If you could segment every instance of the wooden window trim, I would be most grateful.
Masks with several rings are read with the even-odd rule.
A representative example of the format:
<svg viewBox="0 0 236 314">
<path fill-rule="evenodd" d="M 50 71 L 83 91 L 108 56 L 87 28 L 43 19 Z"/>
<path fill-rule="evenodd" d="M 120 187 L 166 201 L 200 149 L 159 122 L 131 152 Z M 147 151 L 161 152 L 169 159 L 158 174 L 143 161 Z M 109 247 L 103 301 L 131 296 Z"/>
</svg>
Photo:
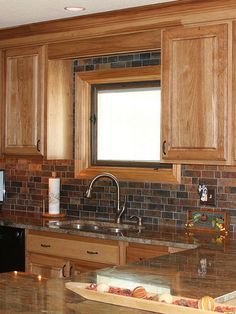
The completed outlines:
<svg viewBox="0 0 236 314">
<path fill-rule="evenodd" d="M 89 179 L 98 174 L 104 172 L 110 172 L 117 176 L 119 180 L 136 181 L 166 182 L 171 183 L 179 183 L 181 176 L 181 165 L 173 165 L 172 169 L 164 169 L 160 168 L 156 169 L 126 167 L 92 166 L 90 158 L 91 143 L 90 139 L 91 133 L 90 127 L 91 105 L 91 84 L 99 84 L 125 82 L 152 81 L 157 79 L 161 80 L 161 71 L 160 66 L 146 66 L 148 67 L 113 69 L 84 72 L 77 73 L 75 77 L 76 92 L 75 99 L 76 106 L 75 111 L 75 177 L 82 179 Z"/>
</svg>

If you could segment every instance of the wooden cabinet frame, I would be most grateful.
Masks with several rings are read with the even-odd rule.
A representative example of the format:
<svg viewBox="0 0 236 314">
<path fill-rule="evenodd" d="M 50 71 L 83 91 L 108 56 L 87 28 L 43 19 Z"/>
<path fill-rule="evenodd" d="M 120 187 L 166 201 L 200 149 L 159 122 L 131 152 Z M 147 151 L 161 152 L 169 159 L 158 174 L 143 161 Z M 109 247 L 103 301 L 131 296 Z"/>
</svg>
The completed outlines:
<svg viewBox="0 0 236 314">
<path fill-rule="evenodd" d="M 162 140 L 165 145 L 162 156 L 163 160 L 171 162 L 192 163 L 214 163 L 225 164 L 229 159 L 227 147 L 228 141 L 228 95 L 227 91 L 228 85 L 228 26 L 226 22 L 222 24 L 205 25 L 183 28 L 170 29 L 163 32 L 162 71 L 162 103 L 163 107 L 162 114 Z"/>
<path fill-rule="evenodd" d="M 91 165 L 90 154 L 91 145 L 90 140 L 90 126 L 91 104 L 91 85 L 94 84 L 110 83 L 125 82 L 149 81 L 153 80 L 160 79 L 160 66 L 148 66 L 148 67 L 124 69 L 104 70 L 77 73 L 75 81 L 76 87 L 76 92 L 75 101 L 76 105 L 75 112 L 75 178 L 90 178 L 102 172 L 111 172 L 116 175 L 121 180 L 127 180 L 138 181 L 147 180 L 153 182 L 167 182 L 176 183 L 180 182 L 181 170 L 179 165 L 173 165 L 173 169 L 152 169 L 128 167 L 116 167 L 94 166 Z"/>
<path fill-rule="evenodd" d="M 45 70 L 46 54 L 45 47 L 41 46 L 37 46 L 33 47 L 27 47 L 16 49 L 10 49 L 5 52 L 6 81 L 5 85 L 5 106 L 4 110 L 5 124 L 4 136 L 5 140 L 4 151 L 5 154 L 21 155 L 36 155 L 40 156 L 44 154 L 44 121 L 46 121 L 45 109 L 45 101 L 44 97 L 45 93 Z"/>
<path fill-rule="evenodd" d="M 4 77 L 4 55 L 3 51 L 0 50 L 0 156 L 1 156 L 3 148 L 4 138 L 4 106 L 3 108 L 4 100 L 4 86 L 5 82 Z"/>
</svg>

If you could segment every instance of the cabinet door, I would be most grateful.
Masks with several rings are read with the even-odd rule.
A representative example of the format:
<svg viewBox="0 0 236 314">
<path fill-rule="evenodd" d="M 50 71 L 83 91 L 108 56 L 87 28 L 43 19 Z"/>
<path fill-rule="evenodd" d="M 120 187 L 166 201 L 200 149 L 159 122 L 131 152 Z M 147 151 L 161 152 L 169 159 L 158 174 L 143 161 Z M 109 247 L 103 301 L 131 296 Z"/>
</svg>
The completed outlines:
<svg viewBox="0 0 236 314">
<path fill-rule="evenodd" d="M 162 145 L 162 160 L 182 162 L 225 162 L 226 158 L 227 144 L 227 38 L 227 25 L 223 24 L 221 25 L 205 26 L 189 28 L 170 29 L 163 32 L 162 50 L 163 54 L 162 67 Z"/>
<path fill-rule="evenodd" d="M 53 257 L 44 255 L 36 254 L 29 253 L 26 260 L 27 260 L 26 265 L 27 272 L 43 276 L 43 277 L 52 278 L 65 278 L 70 276 L 70 267 L 69 262 L 61 258 Z"/>
<path fill-rule="evenodd" d="M 80 260 L 73 260 L 75 261 L 70 261 L 70 275 L 72 276 L 76 276 L 84 272 L 92 272 L 98 270 L 96 269 L 108 268 L 106 267 L 111 267 L 111 264 L 99 263 L 86 261 Z"/>
<path fill-rule="evenodd" d="M 233 162 L 235 165 L 236 161 L 236 21 L 234 21 L 233 24 L 233 36 L 232 40 L 233 48 L 233 80 L 232 99 L 232 104 L 233 102 L 232 109 L 232 123 L 233 129 L 232 138 L 233 156 Z"/>
<path fill-rule="evenodd" d="M 146 259 L 152 258 L 163 255 L 167 255 L 168 253 L 168 247 L 166 246 L 150 245 L 134 243 L 130 243 L 128 247 L 127 248 L 127 263 L 142 261 Z"/>
<path fill-rule="evenodd" d="M 7 50 L 5 62 L 6 64 L 5 113 L 5 148 L 4 150 L 6 154 L 27 155 L 43 155 L 43 150 L 44 112 L 44 92 L 45 70 L 45 54 L 44 47 L 38 46 L 40 47 L 32 47 Z"/>
<path fill-rule="evenodd" d="M 3 109 L 4 99 L 4 81 L 5 83 L 4 76 L 4 55 L 3 51 L 0 50 L 0 155 L 1 157 L 3 147 L 4 135 L 3 137 L 4 131 L 3 133 L 4 129 L 4 113 Z"/>
</svg>

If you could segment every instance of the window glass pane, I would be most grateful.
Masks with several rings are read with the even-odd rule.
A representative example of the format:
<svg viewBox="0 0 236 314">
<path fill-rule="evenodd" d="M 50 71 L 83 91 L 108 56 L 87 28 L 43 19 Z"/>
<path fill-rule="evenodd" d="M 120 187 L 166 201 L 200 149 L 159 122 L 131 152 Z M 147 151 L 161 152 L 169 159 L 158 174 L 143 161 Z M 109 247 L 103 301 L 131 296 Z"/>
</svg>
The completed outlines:
<svg viewBox="0 0 236 314">
<path fill-rule="evenodd" d="M 160 87 L 143 87 L 141 88 L 116 89 L 110 90 L 101 90 L 97 91 L 97 161 L 109 160 L 113 161 L 160 162 Z"/>
</svg>

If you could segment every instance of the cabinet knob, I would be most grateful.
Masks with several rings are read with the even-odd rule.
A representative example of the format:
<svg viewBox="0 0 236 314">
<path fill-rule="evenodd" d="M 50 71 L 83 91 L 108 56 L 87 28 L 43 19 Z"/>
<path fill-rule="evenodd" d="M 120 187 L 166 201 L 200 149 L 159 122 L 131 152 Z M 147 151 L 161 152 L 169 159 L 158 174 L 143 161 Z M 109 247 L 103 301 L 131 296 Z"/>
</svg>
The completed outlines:
<svg viewBox="0 0 236 314">
<path fill-rule="evenodd" d="M 40 143 L 40 139 L 38 139 L 36 147 L 37 147 L 37 151 L 40 152 L 40 147 L 41 149 L 40 145 L 41 147 Z"/>
<path fill-rule="evenodd" d="M 99 253 L 96 251 L 87 251 L 87 254 L 94 254 L 92 255 L 97 254 Z"/>
<path fill-rule="evenodd" d="M 166 149 L 166 144 L 167 144 L 166 140 L 164 140 L 162 145 L 162 149 L 163 155 L 166 155 L 167 154 Z"/>
<path fill-rule="evenodd" d="M 41 244 L 41 247 L 46 248 L 50 248 L 52 246 L 48 244 Z"/>
<path fill-rule="evenodd" d="M 62 276 L 65 277 L 66 277 L 65 271 L 66 265 L 67 264 L 65 264 L 62 269 Z"/>
<path fill-rule="evenodd" d="M 72 276 L 73 266 L 70 266 L 69 275 L 71 278 Z"/>
</svg>

